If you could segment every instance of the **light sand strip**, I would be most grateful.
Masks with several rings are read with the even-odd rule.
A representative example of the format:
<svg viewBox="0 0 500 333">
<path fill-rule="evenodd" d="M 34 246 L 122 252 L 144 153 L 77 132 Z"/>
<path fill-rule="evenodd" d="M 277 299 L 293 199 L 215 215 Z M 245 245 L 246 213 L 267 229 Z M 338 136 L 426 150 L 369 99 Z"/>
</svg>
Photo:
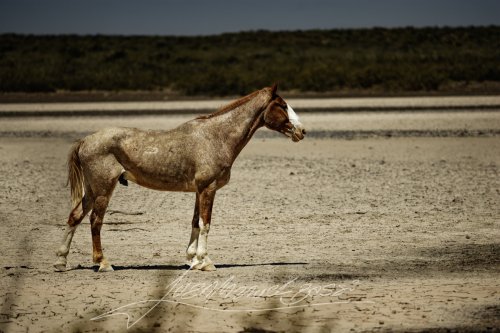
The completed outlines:
<svg viewBox="0 0 500 333">
<path fill-rule="evenodd" d="M 211 112 L 231 101 L 222 100 L 190 101 L 132 102 L 96 102 L 74 103 L 12 103 L 0 104 L 0 116 L 22 116 L 51 115 L 58 116 L 68 115 L 129 114 L 182 114 Z M 401 97 L 359 98 L 291 99 L 286 100 L 299 112 L 310 111 L 326 111 L 389 110 L 413 110 L 462 109 L 490 109 L 500 107 L 500 96 L 472 96 L 434 97 Z"/>
</svg>

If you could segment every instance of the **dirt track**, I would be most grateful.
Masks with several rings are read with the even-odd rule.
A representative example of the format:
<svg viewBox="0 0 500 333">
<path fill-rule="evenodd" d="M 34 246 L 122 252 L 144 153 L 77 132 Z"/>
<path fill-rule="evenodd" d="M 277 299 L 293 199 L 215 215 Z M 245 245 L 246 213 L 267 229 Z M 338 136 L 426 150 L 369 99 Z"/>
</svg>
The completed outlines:
<svg viewBox="0 0 500 333">
<path fill-rule="evenodd" d="M 116 189 L 103 228 L 104 253 L 115 267 L 115 273 L 97 274 L 92 267 L 89 223 L 86 219 L 76 234 L 68 260 L 73 269 L 59 274 L 51 268 L 69 209 L 68 189 L 64 187 L 66 155 L 74 137 L 107 125 L 169 128 L 183 121 L 185 117 L 66 118 L 1 119 L 0 124 L 0 164 L 1 302 L 0 330 L 5 332 L 46 331 L 126 331 L 127 317 L 122 314 L 94 321 L 90 319 L 125 305 L 132 331 L 282 331 L 410 331 L 455 329 L 459 331 L 500 330 L 500 164 L 500 112 L 489 111 L 470 113 L 355 114 L 333 115 L 312 114 L 302 117 L 313 133 L 332 133 L 345 129 L 371 132 L 373 136 L 349 140 L 342 138 L 309 138 L 296 145 L 283 138 L 256 137 L 243 151 L 233 168 L 231 182 L 217 193 L 208 249 L 219 270 L 213 273 L 190 272 L 182 265 L 189 234 L 194 198 L 193 194 L 155 192 L 132 185 Z M 384 131 L 406 130 L 424 130 L 424 137 L 385 137 Z M 176 285 L 183 293 L 172 294 L 169 286 L 182 276 Z M 455 137 L 453 130 L 467 130 L 464 137 Z M 154 307 L 155 302 L 138 302 L 163 298 L 163 302 Z M 188 283 L 206 283 L 204 290 Z"/>
</svg>

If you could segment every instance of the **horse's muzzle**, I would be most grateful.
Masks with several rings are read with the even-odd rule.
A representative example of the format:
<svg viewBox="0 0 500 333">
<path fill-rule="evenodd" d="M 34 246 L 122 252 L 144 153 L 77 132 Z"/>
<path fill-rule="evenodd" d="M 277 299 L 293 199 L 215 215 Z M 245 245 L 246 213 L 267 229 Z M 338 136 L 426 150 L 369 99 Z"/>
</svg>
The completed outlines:
<svg viewBox="0 0 500 333">
<path fill-rule="evenodd" d="M 293 127 L 290 131 L 291 137 L 294 142 L 297 142 L 302 140 L 303 139 L 304 139 L 306 132 L 304 128 L 302 126 L 296 125 L 297 126 L 293 126 Z"/>
</svg>

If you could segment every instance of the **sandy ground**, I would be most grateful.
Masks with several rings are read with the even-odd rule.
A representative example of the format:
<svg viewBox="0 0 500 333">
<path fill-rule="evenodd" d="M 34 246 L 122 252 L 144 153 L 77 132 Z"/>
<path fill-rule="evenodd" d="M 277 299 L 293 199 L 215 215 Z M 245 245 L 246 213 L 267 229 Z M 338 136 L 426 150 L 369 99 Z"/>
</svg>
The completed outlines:
<svg viewBox="0 0 500 333">
<path fill-rule="evenodd" d="M 372 110 L 431 109 L 498 108 L 500 104 L 500 96 L 425 96 L 421 97 L 375 97 L 353 98 L 321 98 L 311 99 L 293 98 L 287 99 L 288 103 L 298 110 L 316 111 L 335 110 L 341 111 L 358 110 Z M 230 102 L 227 98 L 217 100 L 198 100 L 119 102 L 90 102 L 80 103 L 76 102 L 70 103 L 65 102 L 47 103 L 0 103 L 0 115 L 8 115 L 13 113 L 22 114 L 39 114 L 61 115 L 71 113 L 91 114 L 95 112 L 114 114 L 131 114 L 152 112 L 157 113 L 190 113 L 200 111 L 206 111 L 218 108 Z"/>
<path fill-rule="evenodd" d="M 396 112 L 363 112 L 341 113 L 307 113 L 301 114 L 302 123 L 307 124 L 308 138 L 342 138 L 376 136 L 496 136 L 500 135 L 500 109 L 496 110 L 482 111 Z M 103 128 L 117 126 L 156 129 L 169 129 L 193 118 L 193 115 L 164 115 L 162 116 L 115 116 L 97 117 L 75 116 L 69 122 L 67 117 L 14 117 L 0 118 L 0 137 L 45 137 L 49 138 L 60 137 L 76 139 Z M 280 137 L 269 131 L 258 131 L 256 137 Z"/>
<path fill-rule="evenodd" d="M 189 237 L 194 194 L 149 191 L 134 185 L 117 187 L 102 230 L 104 252 L 116 269 L 111 273 L 97 274 L 91 260 L 92 247 L 88 219 L 84 221 L 75 236 L 68 260 L 72 269 L 62 273 L 53 272 L 52 266 L 69 210 L 69 190 L 65 187 L 67 154 L 73 138 L 102 127 L 117 125 L 167 129 L 187 119 L 183 116 L 168 117 L 6 118 L 0 120 L 0 176 L 1 292 L 0 332 L 84 332 L 123 331 L 138 332 L 168 331 L 223 332 L 434 331 L 500 331 L 500 135 L 500 112 L 474 112 L 436 113 L 304 114 L 303 121 L 314 135 L 296 145 L 281 137 L 267 137 L 265 129 L 245 148 L 232 169 L 232 181 L 217 193 L 208 250 L 218 269 L 215 273 L 186 271 L 184 253 Z M 356 138 L 328 135 L 345 130 L 372 134 Z M 411 136 L 405 130 L 421 131 L 427 135 Z M 387 138 L 387 130 L 403 134 Z M 454 134 L 465 129 L 461 137 Z"/>
</svg>

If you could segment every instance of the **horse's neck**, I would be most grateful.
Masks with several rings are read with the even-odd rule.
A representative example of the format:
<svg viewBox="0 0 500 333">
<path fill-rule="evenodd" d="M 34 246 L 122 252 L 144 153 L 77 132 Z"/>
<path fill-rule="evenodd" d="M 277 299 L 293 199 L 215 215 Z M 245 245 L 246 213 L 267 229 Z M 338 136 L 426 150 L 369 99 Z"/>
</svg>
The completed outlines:
<svg viewBox="0 0 500 333">
<path fill-rule="evenodd" d="M 254 98 L 230 111 L 213 118 L 214 122 L 214 129 L 224 138 L 223 142 L 232 153 L 233 161 L 251 138 L 257 129 L 263 125 L 261 116 L 265 106 L 269 99 L 264 93 L 259 93 Z"/>
</svg>

